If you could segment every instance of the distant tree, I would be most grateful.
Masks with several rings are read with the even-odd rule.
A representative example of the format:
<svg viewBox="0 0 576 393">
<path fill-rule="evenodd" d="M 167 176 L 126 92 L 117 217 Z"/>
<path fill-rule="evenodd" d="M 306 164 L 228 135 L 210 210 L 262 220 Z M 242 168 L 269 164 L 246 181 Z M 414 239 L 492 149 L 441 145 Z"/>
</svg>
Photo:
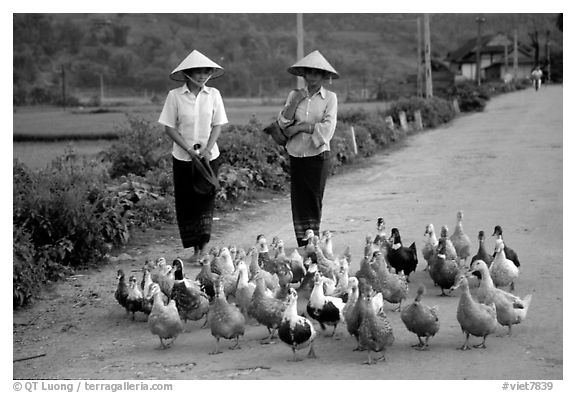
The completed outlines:
<svg viewBox="0 0 576 393">
<path fill-rule="evenodd" d="M 131 50 L 124 48 L 114 50 L 108 63 L 111 75 L 110 76 L 113 83 L 122 86 L 128 86 L 136 81 L 135 75 L 138 65 L 137 57 Z"/>
<path fill-rule="evenodd" d="M 70 54 L 77 54 L 80 50 L 84 42 L 86 36 L 86 32 L 84 28 L 71 20 L 65 20 L 59 24 L 55 27 L 58 43 L 59 41 L 61 50 L 65 50 Z"/>
<path fill-rule="evenodd" d="M 138 53 L 140 58 L 142 62 L 147 63 L 154 62 L 158 61 L 158 57 L 165 48 L 164 41 L 162 38 L 155 35 L 149 34 L 145 34 L 138 42 L 134 44 L 134 48 L 136 53 Z"/>
<path fill-rule="evenodd" d="M 112 30 L 111 39 L 113 46 L 122 47 L 127 44 L 127 38 L 131 27 L 117 22 L 111 25 L 111 32 Z"/>
<path fill-rule="evenodd" d="M 45 55 L 50 56 L 57 52 L 59 48 L 59 44 L 54 34 L 53 25 L 53 20 L 50 16 L 43 14 L 14 14 L 13 19 L 13 28 L 14 44 L 15 50 L 24 46 L 33 48 L 37 55 Z"/>
<path fill-rule="evenodd" d="M 540 49 L 539 38 L 539 34 L 537 30 L 535 30 L 527 34 L 530 38 L 531 42 L 531 46 L 534 50 L 533 55 L 533 59 L 534 65 L 535 65 L 539 64 L 540 58 Z"/>
</svg>

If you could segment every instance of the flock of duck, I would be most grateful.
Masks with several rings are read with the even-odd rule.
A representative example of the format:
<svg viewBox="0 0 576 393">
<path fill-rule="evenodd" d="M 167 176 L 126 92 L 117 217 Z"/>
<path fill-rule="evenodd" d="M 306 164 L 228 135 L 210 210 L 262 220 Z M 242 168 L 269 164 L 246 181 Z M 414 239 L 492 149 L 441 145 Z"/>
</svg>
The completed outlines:
<svg viewBox="0 0 576 393">
<path fill-rule="evenodd" d="M 220 354 L 220 339 L 236 340 L 232 349 L 240 349 L 239 340 L 249 322 L 265 326 L 269 334 L 261 343 L 270 343 L 275 335 L 292 349 L 293 355 L 290 360 L 298 361 L 297 350 L 309 347 L 308 357 L 314 358 L 315 321 L 323 332 L 331 327 L 333 336 L 339 323 L 345 325 L 348 333 L 357 340 L 357 350 L 367 350 L 366 364 L 373 364 L 384 359 L 384 352 L 394 341 L 392 326 L 383 306 L 388 303 L 396 305 L 404 326 L 418 337 L 417 349 L 427 350 L 429 339 L 439 331 L 438 309 L 421 303 L 425 288 L 421 283 L 413 302 L 402 307 L 402 302 L 407 299 L 410 274 L 416 271 L 418 261 L 416 245 L 404 246 L 398 228 L 392 228 L 390 236 L 386 235 L 384 220 L 379 217 L 375 236 L 367 236 L 360 268 L 355 274 L 350 274 L 351 255 L 349 246 L 338 256 L 333 251 L 332 232 L 326 231 L 319 237 L 310 230 L 306 234 L 307 245 L 287 254 L 282 240 L 275 236 L 269 245 L 264 235 L 259 235 L 254 246 L 247 250 L 233 246 L 212 249 L 201 261 L 201 269 L 194 279 L 184 276 L 184 262 L 178 258 L 169 266 L 164 258 L 144 263 L 141 282 L 132 274 L 126 283 L 125 273 L 119 269 L 115 298 L 134 320 L 136 312 L 146 314 L 150 333 L 159 337 L 161 348 L 168 348 L 183 331 L 187 321 L 205 320 L 204 327 L 208 327 L 217 343 L 212 354 Z M 472 245 L 462 226 L 463 213 L 459 210 L 453 235 L 448 236 L 448 226 L 442 226 L 439 239 L 432 224 L 426 225 L 425 242 L 421 250 L 431 280 L 445 297 L 445 290 L 462 289 L 455 316 L 466 338 L 461 349 L 468 350 L 469 335 L 482 338 L 482 343 L 473 346 L 485 348 L 486 337 L 494 333 L 498 324 L 508 327 L 509 336 L 513 325 L 521 323 L 525 319 L 531 300 L 531 294 L 521 298 L 511 293 L 518 278 L 520 262 L 515 252 L 504 243 L 502 228 L 497 225 L 494 230 L 496 245 L 493 254 L 486 252 L 484 231 L 478 233 L 478 251 L 473 256 Z M 480 280 L 473 297 L 468 280 L 474 275 Z"/>
</svg>

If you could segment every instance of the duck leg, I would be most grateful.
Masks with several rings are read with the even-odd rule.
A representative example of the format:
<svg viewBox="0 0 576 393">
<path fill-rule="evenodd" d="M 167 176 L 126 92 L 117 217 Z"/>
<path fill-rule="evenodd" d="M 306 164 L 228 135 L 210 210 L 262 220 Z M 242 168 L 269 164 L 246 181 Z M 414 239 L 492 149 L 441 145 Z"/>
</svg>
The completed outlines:
<svg viewBox="0 0 576 393">
<path fill-rule="evenodd" d="M 307 355 L 308 358 L 317 358 L 316 353 L 315 355 L 314 346 L 312 342 L 310 345 L 310 349 Z"/>
<path fill-rule="evenodd" d="M 299 359 L 296 354 L 296 350 L 293 346 L 292 348 L 293 355 L 292 359 L 288 359 L 288 361 L 295 362 L 302 361 L 302 359 Z"/>
<path fill-rule="evenodd" d="M 236 336 L 236 341 L 234 345 L 228 348 L 232 350 L 237 350 L 241 349 L 241 348 L 239 344 L 239 336 Z"/>
<path fill-rule="evenodd" d="M 372 351 L 368 349 L 367 360 L 362 364 L 371 365 L 376 363 L 376 362 L 372 360 L 371 353 Z"/>
<path fill-rule="evenodd" d="M 331 333 L 330 337 L 334 337 L 337 326 L 337 324 L 335 324 L 333 330 L 332 335 Z"/>
<path fill-rule="evenodd" d="M 465 333 L 466 336 L 464 345 L 458 349 L 462 350 L 468 350 L 472 349 L 468 346 L 469 334 L 470 333 Z"/>
<path fill-rule="evenodd" d="M 214 355 L 222 353 L 219 348 L 219 342 L 220 338 L 218 336 L 216 339 L 216 347 L 214 351 L 210 352 L 209 351 L 209 355 Z"/>
<path fill-rule="evenodd" d="M 176 337 L 172 337 L 168 345 L 168 347 L 171 347 L 175 341 L 176 339 Z"/>
<path fill-rule="evenodd" d="M 274 343 L 272 340 L 274 333 L 274 331 L 269 328 L 267 328 L 269 332 L 269 336 L 261 340 L 261 344 L 264 345 L 272 344 Z"/>
<path fill-rule="evenodd" d="M 420 336 L 417 336 L 419 341 L 420 342 L 411 346 L 414 347 L 418 349 L 422 348 L 425 345 L 422 341 Z"/>
<path fill-rule="evenodd" d="M 429 348 L 428 343 L 430 336 L 427 335 L 425 339 L 425 344 L 423 348 L 421 349 L 424 350 L 428 350 Z"/>
<path fill-rule="evenodd" d="M 485 345 L 486 337 L 488 336 L 484 336 L 483 339 L 482 343 L 475 345 L 472 346 L 475 348 L 481 348 L 486 349 L 487 347 Z"/>
</svg>

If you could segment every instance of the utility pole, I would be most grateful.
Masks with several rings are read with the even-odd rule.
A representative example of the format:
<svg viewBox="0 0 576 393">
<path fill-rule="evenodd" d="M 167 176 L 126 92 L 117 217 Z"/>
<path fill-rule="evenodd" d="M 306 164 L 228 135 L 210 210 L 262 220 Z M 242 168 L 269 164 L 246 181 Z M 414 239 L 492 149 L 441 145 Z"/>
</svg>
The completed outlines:
<svg viewBox="0 0 576 393">
<path fill-rule="evenodd" d="M 66 95 L 67 95 L 66 88 L 66 73 L 65 66 L 63 63 L 61 66 L 62 91 L 62 106 L 65 107 L 66 107 L 66 100 L 67 102 Z"/>
<path fill-rule="evenodd" d="M 417 26 L 417 97 L 423 97 L 422 76 L 422 45 L 421 18 L 417 16 L 416 20 Z"/>
<path fill-rule="evenodd" d="M 546 33 L 545 56 L 546 54 L 546 83 L 550 83 L 551 81 L 551 69 L 550 48 L 550 30 L 547 30 Z"/>
<path fill-rule="evenodd" d="M 100 75 L 100 105 L 103 105 L 104 97 L 104 80 L 102 72 Z"/>
<path fill-rule="evenodd" d="M 508 56 L 508 43 L 507 41 L 504 45 L 504 72 L 506 76 L 508 73 L 508 63 L 509 65 Z"/>
<path fill-rule="evenodd" d="M 304 38 L 303 17 L 303 13 L 297 13 L 297 60 L 303 59 L 304 55 Z M 301 77 L 297 77 L 297 88 L 300 89 L 305 86 L 305 80 Z"/>
<path fill-rule="evenodd" d="M 518 76 L 518 31 L 516 27 L 514 30 L 514 41 L 513 45 L 514 49 L 513 56 L 513 68 L 514 80 L 517 80 Z"/>
<path fill-rule="evenodd" d="M 481 15 L 475 19 L 478 25 L 477 33 L 476 56 L 476 81 L 478 86 L 482 85 L 481 84 L 481 49 L 482 25 L 485 21 L 485 18 Z"/>
<path fill-rule="evenodd" d="M 424 50 L 425 72 L 425 97 L 429 98 L 433 96 L 433 88 L 431 68 L 431 55 L 430 32 L 430 27 L 429 14 L 424 14 Z"/>
</svg>

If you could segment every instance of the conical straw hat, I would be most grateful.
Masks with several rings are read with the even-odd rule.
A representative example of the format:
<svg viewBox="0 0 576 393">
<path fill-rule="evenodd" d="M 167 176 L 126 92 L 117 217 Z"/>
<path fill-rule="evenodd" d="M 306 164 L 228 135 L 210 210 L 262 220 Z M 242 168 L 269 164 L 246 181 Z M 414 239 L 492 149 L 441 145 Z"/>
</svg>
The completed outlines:
<svg viewBox="0 0 576 393">
<path fill-rule="evenodd" d="M 224 71 L 222 67 L 214 62 L 204 55 L 197 50 L 193 50 L 172 72 L 169 77 L 174 80 L 179 81 L 187 81 L 187 78 L 183 75 L 182 71 L 194 68 L 213 68 L 214 72 L 210 78 L 213 79 L 223 75 Z"/>
<path fill-rule="evenodd" d="M 335 69 L 331 66 L 318 50 L 312 52 L 306 56 L 290 67 L 289 67 L 287 71 L 292 74 L 298 76 L 303 76 L 303 69 L 308 68 L 319 69 L 328 72 L 330 77 L 333 79 L 338 79 L 339 75 Z"/>
</svg>

